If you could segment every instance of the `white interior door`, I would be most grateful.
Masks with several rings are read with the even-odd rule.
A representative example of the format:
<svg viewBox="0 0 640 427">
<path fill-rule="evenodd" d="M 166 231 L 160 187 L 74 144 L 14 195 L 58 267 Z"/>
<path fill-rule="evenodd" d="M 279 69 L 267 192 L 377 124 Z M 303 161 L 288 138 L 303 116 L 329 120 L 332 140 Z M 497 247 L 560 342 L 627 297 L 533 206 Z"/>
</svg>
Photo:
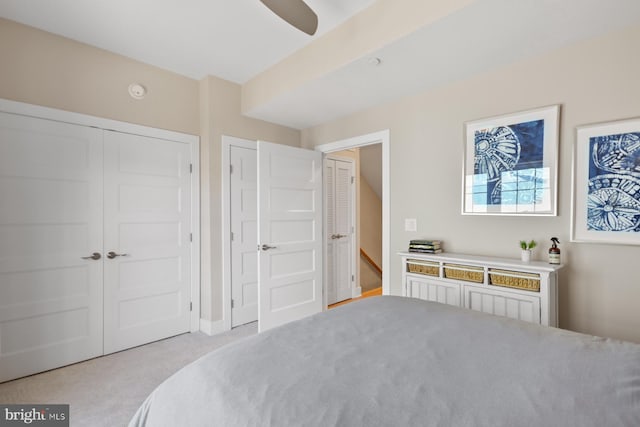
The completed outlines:
<svg viewBox="0 0 640 427">
<path fill-rule="evenodd" d="M 232 304 L 231 323 L 232 327 L 237 326 L 258 320 L 258 284 L 257 269 L 258 263 L 256 247 L 258 241 L 257 230 L 257 154 L 256 149 L 245 148 L 231 145 L 230 150 L 230 163 L 231 167 L 230 192 L 231 258 L 231 292 Z"/>
<path fill-rule="evenodd" d="M 352 161 L 329 158 L 324 159 L 325 167 L 325 198 L 327 253 L 327 304 L 333 304 L 347 299 L 352 298 L 354 246 L 353 211 L 354 207 L 353 200 L 353 187 L 354 165 Z"/>
<path fill-rule="evenodd" d="M 101 355 L 103 350 L 102 265 L 102 130 L 12 114 L 0 113 L 0 382 L 65 365 Z M 101 259 L 86 258 L 94 254 Z"/>
<path fill-rule="evenodd" d="M 104 282 L 104 348 L 105 354 L 190 331 L 190 235 L 191 229 L 190 146 L 183 143 L 116 132 L 104 131 L 104 197 L 105 201 Z"/>
<path fill-rule="evenodd" d="M 322 288 L 322 235 L 322 156 L 319 152 L 258 141 L 258 239 L 260 250 L 258 254 L 259 300 L 259 330 L 261 331 L 322 311 L 323 307 Z"/>
</svg>

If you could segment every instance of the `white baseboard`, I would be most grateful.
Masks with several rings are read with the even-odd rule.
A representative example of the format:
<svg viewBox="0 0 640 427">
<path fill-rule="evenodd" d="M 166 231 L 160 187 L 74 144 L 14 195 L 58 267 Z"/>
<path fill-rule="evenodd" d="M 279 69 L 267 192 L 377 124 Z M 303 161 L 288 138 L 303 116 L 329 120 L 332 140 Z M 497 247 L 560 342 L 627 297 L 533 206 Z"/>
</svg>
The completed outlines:
<svg viewBox="0 0 640 427">
<path fill-rule="evenodd" d="M 210 336 L 218 334 L 224 332 L 224 324 L 222 320 L 214 321 L 207 320 L 200 318 L 200 331 L 205 334 Z"/>
<path fill-rule="evenodd" d="M 356 288 L 352 291 L 352 298 L 356 298 L 362 296 L 362 289 L 359 285 L 358 287 L 354 287 Z"/>
</svg>

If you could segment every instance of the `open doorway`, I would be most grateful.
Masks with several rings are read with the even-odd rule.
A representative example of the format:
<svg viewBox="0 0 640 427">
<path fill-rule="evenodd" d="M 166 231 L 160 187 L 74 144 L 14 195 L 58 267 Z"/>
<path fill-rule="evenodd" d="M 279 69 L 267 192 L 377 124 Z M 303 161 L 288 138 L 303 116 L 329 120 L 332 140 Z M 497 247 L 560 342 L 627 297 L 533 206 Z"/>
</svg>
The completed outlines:
<svg viewBox="0 0 640 427">
<path fill-rule="evenodd" d="M 382 152 L 381 143 L 334 152 L 325 156 L 325 233 L 327 237 L 326 278 L 328 295 L 327 302 L 329 308 L 342 304 L 347 300 L 364 296 L 380 295 L 382 291 Z"/>
<path fill-rule="evenodd" d="M 356 239 L 357 209 L 356 172 L 358 161 L 357 150 L 347 150 L 323 156 L 323 192 L 324 202 L 323 206 L 324 260 L 324 286 L 326 290 L 326 300 L 327 306 L 353 298 L 356 288 L 357 264 L 356 251 L 358 246 Z"/>
<path fill-rule="evenodd" d="M 362 294 L 369 294 L 373 291 L 377 294 L 381 293 L 382 283 L 382 159 L 382 147 L 380 143 L 357 148 L 359 155 L 359 195 L 358 199 L 359 207 L 358 221 L 359 245 L 358 255 L 359 263 L 359 282 Z"/>
<path fill-rule="evenodd" d="M 356 204 L 361 205 L 355 222 L 356 236 L 356 266 L 354 274 L 356 278 L 351 298 L 358 298 L 367 293 L 380 294 L 380 284 L 382 294 L 389 294 L 389 211 L 389 130 L 378 132 L 364 135 L 317 146 L 314 148 L 326 154 L 337 155 L 347 153 L 358 153 L 354 157 L 358 159 L 355 174 L 359 189 Z M 377 215 L 369 215 L 368 209 L 373 209 L 377 210 Z M 363 194 L 366 199 L 363 206 Z"/>
<path fill-rule="evenodd" d="M 239 167 L 246 171 L 255 170 L 255 166 L 246 165 L 233 167 L 231 156 L 232 148 L 255 150 L 256 142 L 242 139 L 224 136 L 223 141 L 222 173 L 223 205 L 222 232 L 223 260 L 223 288 L 222 292 L 223 310 L 223 330 L 229 330 L 232 326 L 232 311 L 237 308 L 255 306 L 256 302 L 256 292 L 252 291 L 253 287 L 253 281 L 249 276 L 255 272 L 247 266 L 256 264 L 249 259 L 251 242 L 255 245 L 255 239 L 247 239 L 247 251 L 243 252 L 244 248 L 239 253 L 243 256 L 237 256 L 236 259 L 242 260 L 242 274 L 247 273 L 247 281 L 241 283 L 242 295 L 242 301 L 237 298 L 233 298 L 232 283 L 233 278 L 231 248 L 232 242 L 238 242 L 239 234 L 232 232 L 232 218 L 241 218 L 240 213 L 232 214 L 231 210 L 233 189 L 231 182 L 232 171 L 239 171 Z M 315 152 L 328 153 L 380 143 L 382 154 L 382 294 L 389 294 L 389 211 L 389 130 L 383 131 L 322 145 L 315 147 Z M 254 219 L 247 216 L 247 221 L 236 224 L 249 230 Z M 252 185 L 245 188 L 245 193 L 249 199 L 254 200 Z M 360 287 L 356 286 L 357 291 L 354 296 L 360 296 Z M 327 308 L 325 290 L 323 307 Z M 242 206 L 251 206 L 248 202 Z M 249 213 L 242 211 L 242 215 Z"/>
</svg>

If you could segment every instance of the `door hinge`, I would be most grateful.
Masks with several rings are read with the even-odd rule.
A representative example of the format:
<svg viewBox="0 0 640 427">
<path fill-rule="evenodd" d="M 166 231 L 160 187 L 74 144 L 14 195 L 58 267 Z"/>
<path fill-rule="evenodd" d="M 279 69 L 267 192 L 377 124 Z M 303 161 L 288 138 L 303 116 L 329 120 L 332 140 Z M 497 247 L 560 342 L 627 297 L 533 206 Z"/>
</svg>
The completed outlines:
<svg viewBox="0 0 640 427">
<path fill-rule="evenodd" d="M 230 174 L 233 174 L 233 165 L 230 165 Z"/>
<path fill-rule="evenodd" d="M 194 303 L 190 302 L 190 311 L 193 311 L 193 304 Z"/>
<path fill-rule="evenodd" d="M 351 281 L 354 282 L 355 280 L 355 279 L 354 275 L 351 275 Z"/>
<path fill-rule="evenodd" d="M 190 242 L 194 241 L 193 240 L 193 233 L 190 233 L 189 238 L 190 238 Z"/>
<path fill-rule="evenodd" d="M 231 241 L 234 241 L 234 233 L 232 232 L 230 232 L 230 237 Z"/>
<path fill-rule="evenodd" d="M 355 178 L 353 175 L 351 178 L 351 184 L 354 184 Z"/>
<path fill-rule="evenodd" d="M 233 298 L 231 301 L 231 308 L 233 309 L 235 305 Z"/>
<path fill-rule="evenodd" d="M 189 168 L 190 173 L 193 173 L 193 164 L 190 163 Z"/>
</svg>

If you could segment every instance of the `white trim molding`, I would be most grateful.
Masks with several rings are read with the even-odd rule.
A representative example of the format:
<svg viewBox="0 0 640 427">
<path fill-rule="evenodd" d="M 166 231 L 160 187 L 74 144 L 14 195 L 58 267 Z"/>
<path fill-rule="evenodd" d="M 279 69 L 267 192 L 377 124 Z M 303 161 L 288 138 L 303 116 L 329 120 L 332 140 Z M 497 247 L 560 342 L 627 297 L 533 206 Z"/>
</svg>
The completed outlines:
<svg viewBox="0 0 640 427">
<path fill-rule="evenodd" d="M 38 118 L 42 118 L 61 122 L 98 128 L 106 130 L 112 130 L 120 132 L 186 143 L 192 143 L 199 140 L 199 136 L 172 131 L 103 118 L 57 109 L 3 99 L 0 99 L 0 111 Z"/>
<path fill-rule="evenodd" d="M 200 141 L 198 136 L 190 143 L 191 153 L 191 257 L 192 261 L 191 266 L 191 299 L 192 307 L 190 325 L 190 332 L 197 332 L 200 328 L 201 282 L 201 212 L 201 204 L 200 197 L 201 193 L 200 180 Z"/>
<path fill-rule="evenodd" d="M 215 335 L 222 333 L 226 331 L 222 320 L 212 321 L 204 319 L 199 319 L 199 328 L 200 332 L 210 336 Z"/>
<path fill-rule="evenodd" d="M 222 318 L 221 322 L 223 331 L 231 330 L 232 326 L 232 321 L 231 316 L 232 310 L 231 303 L 232 299 L 231 278 L 231 223 L 230 212 L 231 208 L 230 203 L 231 196 L 230 181 L 230 152 L 231 146 L 235 146 L 250 149 L 257 150 L 257 141 L 230 136 L 222 135 L 221 177 L 222 193 L 222 198 L 221 202 L 222 210 L 222 246 L 221 250 L 222 258 Z"/>
</svg>

